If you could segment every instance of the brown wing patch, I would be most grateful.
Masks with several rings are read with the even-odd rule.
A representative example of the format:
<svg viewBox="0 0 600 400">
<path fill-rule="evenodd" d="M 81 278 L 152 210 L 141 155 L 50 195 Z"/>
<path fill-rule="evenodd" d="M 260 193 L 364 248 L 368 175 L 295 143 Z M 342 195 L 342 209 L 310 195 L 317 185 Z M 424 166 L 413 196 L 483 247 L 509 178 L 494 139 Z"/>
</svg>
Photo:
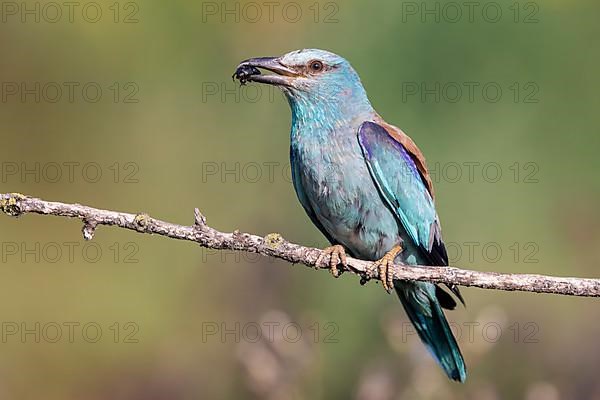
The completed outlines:
<svg viewBox="0 0 600 400">
<path fill-rule="evenodd" d="M 413 140 L 400 129 L 392 125 L 387 123 L 378 115 L 375 119 L 376 122 L 385 128 L 388 133 L 396 140 L 404 146 L 404 147 L 411 156 L 419 172 L 428 191 L 433 199 L 435 199 L 433 184 L 427 168 L 426 161 L 424 156 Z"/>
</svg>

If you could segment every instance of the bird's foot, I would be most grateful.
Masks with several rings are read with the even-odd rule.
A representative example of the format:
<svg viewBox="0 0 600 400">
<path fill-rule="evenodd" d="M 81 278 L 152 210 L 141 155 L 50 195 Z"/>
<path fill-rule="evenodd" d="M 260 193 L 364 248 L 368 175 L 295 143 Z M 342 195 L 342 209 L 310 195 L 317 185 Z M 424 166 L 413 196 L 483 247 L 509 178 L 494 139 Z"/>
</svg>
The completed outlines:
<svg viewBox="0 0 600 400">
<path fill-rule="evenodd" d="M 377 273 L 387 293 L 390 293 L 393 288 L 393 271 L 389 268 L 392 266 L 397 255 L 401 253 L 403 249 L 401 245 L 397 245 L 384 255 L 380 260 L 373 262 L 369 268 L 367 272 L 369 276 Z M 363 280 L 360 281 L 363 283 Z"/>
<path fill-rule="evenodd" d="M 329 267 L 330 271 L 335 278 L 339 277 L 341 273 L 338 269 L 338 265 L 341 264 L 345 267 L 347 267 L 347 259 L 345 251 L 342 245 L 335 245 L 323 249 L 316 261 L 315 266 L 318 269 L 322 262 L 326 257 L 329 257 Z"/>
</svg>

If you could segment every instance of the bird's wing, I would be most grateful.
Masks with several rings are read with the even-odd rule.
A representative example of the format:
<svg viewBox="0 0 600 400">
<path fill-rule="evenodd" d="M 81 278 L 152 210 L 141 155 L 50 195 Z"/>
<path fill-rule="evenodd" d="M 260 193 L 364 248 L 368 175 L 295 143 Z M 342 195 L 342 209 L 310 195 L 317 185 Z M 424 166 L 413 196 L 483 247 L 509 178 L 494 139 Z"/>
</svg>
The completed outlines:
<svg viewBox="0 0 600 400">
<path fill-rule="evenodd" d="M 432 265 L 448 265 L 448 257 L 441 235 L 441 229 L 438 216 L 435 209 L 432 186 L 422 153 L 408 136 L 399 131 L 402 135 L 392 132 L 386 127 L 371 121 L 366 121 L 361 124 L 358 130 L 358 139 L 368 168 L 376 186 L 382 196 L 393 211 L 412 240 L 422 251 L 424 258 Z M 445 292 L 440 290 L 437 294 L 438 299 L 447 308 L 453 308 L 452 299 L 444 296 Z M 453 285 L 449 287 L 464 304 L 458 288 Z"/>
<path fill-rule="evenodd" d="M 441 231 L 432 196 L 416 164 L 404 144 L 391 135 L 384 127 L 371 121 L 361 123 L 358 132 L 358 138 L 366 162 L 373 179 L 381 194 L 400 220 L 402 225 L 413 241 L 417 245 L 428 254 L 436 252 L 441 260 L 437 260 L 439 266 L 447 263 L 446 253 L 441 238 Z"/>
<path fill-rule="evenodd" d="M 399 128 L 385 122 L 380 116 L 376 116 L 375 122 L 384 128 L 388 133 L 391 136 L 403 146 L 412 159 L 428 191 L 433 199 L 435 199 L 433 184 L 427 167 L 425 157 L 412 139 Z"/>
</svg>

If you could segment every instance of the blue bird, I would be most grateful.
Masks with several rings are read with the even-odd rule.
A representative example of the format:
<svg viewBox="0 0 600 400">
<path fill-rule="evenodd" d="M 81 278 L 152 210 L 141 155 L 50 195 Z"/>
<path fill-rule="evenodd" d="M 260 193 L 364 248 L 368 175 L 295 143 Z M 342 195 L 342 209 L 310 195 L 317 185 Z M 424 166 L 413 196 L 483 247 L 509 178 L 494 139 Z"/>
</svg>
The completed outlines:
<svg viewBox="0 0 600 400">
<path fill-rule="evenodd" d="M 292 111 L 290 158 L 294 188 L 301 203 L 311 220 L 333 245 L 325 250 L 333 276 L 339 276 L 338 265 L 346 265 L 346 252 L 353 257 L 374 261 L 373 266 L 388 293 L 394 288 L 420 338 L 449 377 L 463 383 L 466 378 L 466 368 L 462 355 L 442 310 L 455 308 L 456 302 L 445 290 L 431 283 L 394 281 L 389 266 L 396 262 L 414 265 L 448 265 L 448 258 L 441 234 L 440 222 L 434 205 L 434 192 L 423 154 L 409 136 L 396 127 L 385 122 L 372 107 L 357 73 L 344 58 L 325 50 L 305 49 L 288 53 L 280 57 L 266 57 L 249 59 L 240 63 L 234 75 L 243 84 L 249 81 L 277 86 L 284 92 Z M 457 287 L 449 286 L 450 290 L 465 304 Z M 274 74 L 261 74 L 259 69 L 270 71 Z"/>
</svg>

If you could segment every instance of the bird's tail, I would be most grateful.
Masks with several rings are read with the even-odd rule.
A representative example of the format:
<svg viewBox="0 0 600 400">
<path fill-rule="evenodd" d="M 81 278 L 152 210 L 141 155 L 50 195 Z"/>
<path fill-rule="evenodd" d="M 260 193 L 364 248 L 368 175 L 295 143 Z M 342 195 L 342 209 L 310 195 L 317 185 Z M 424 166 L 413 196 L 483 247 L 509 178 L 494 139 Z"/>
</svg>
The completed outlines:
<svg viewBox="0 0 600 400">
<path fill-rule="evenodd" d="M 408 316 L 415 327 L 420 338 L 450 379 L 461 382 L 466 381 L 466 368 L 462 355 L 435 294 L 435 284 L 420 282 L 411 283 L 404 282 L 396 282 L 395 289 Z"/>
</svg>

